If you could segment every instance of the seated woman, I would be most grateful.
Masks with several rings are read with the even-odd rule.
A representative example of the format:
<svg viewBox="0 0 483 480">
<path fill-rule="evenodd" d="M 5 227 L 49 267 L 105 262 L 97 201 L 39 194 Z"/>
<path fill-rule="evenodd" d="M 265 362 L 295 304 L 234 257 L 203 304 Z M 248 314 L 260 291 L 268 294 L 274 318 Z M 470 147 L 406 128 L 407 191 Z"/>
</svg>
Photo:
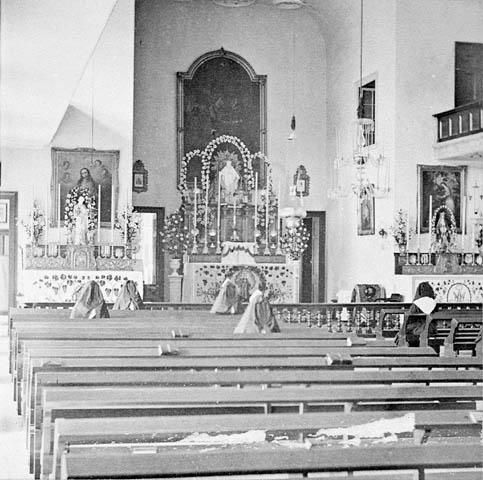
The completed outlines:
<svg viewBox="0 0 483 480">
<path fill-rule="evenodd" d="M 397 345 L 404 346 L 416 347 L 420 345 L 420 337 L 426 326 L 427 316 L 435 310 L 437 305 L 435 300 L 436 296 L 431 285 L 427 282 L 423 282 L 418 285 L 413 302 L 409 309 L 407 319 L 403 323 L 400 330 L 395 339 Z M 432 333 L 430 325 L 429 333 Z"/>
<path fill-rule="evenodd" d="M 84 285 L 77 296 L 77 300 L 72 310 L 70 317 L 71 319 L 80 318 L 109 318 L 110 316 L 99 285 L 94 281 L 90 281 Z"/>
<path fill-rule="evenodd" d="M 266 289 L 266 285 L 264 283 L 260 283 L 258 287 L 252 293 L 247 307 L 234 331 L 235 334 L 248 333 L 276 333 L 280 332 L 280 329 L 273 314 L 271 307 L 264 293 Z"/>
<path fill-rule="evenodd" d="M 240 304 L 239 299 L 239 291 L 237 286 L 233 280 L 233 272 L 227 272 L 225 275 L 225 279 L 210 311 L 211 313 L 226 314 L 233 314 L 238 313 Z"/>
<path fill-rule="evenodd" d="M 112 310 L 139 310 L 142 305 L 142 300 L 140 295 L 137 289 L 135 282 L 131 280 L 127 280 L 123 286 L 113 306 Z"/>
</svg>

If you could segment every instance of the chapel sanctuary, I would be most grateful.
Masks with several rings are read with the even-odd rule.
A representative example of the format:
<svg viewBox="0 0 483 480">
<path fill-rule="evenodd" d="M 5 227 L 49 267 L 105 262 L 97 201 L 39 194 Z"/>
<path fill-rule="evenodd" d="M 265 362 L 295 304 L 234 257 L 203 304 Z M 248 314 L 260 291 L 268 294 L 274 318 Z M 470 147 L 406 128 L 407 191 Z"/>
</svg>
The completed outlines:
<svg viewBox="0 0 483 480">
<path fill-rule="evenodd" d="M 145 480 L 149 479 L 264 480 L 481 480 L 483 476 L 482 430 L 483 406 L 483 0 L 3 0 L 0 13 L 0 480 Z"/>
</svg>

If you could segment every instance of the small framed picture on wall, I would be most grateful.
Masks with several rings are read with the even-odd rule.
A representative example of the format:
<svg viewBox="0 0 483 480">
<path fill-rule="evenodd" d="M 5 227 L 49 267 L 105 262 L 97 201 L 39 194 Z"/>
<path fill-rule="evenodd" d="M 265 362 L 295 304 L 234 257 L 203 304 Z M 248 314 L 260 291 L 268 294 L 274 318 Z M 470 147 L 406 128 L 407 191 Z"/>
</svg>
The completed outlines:
<svg viewBox="0 0 483 480">
<path fill-rule="evenodd" d="M 358 229 L 358 235 L 375 235 L 375 201 L 374 197 L 364 197 L 358 201 L 357 205 Z"/>
</svg>

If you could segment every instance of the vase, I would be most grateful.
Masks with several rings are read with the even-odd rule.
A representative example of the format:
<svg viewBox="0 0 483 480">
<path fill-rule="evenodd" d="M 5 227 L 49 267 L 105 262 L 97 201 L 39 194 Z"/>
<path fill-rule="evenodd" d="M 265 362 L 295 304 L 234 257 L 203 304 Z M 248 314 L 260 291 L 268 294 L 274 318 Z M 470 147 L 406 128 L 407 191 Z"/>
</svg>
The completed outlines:
<svg viewBox="0 0 483 480">
<path fill-rule="evenodd" d="M 172 271 L 171 270 L 170 275 L 175 276 L 179 276 L 179 270 L 181 263 L 181 259 L 179 258 L 171 258 L 169 262 L 169 265 Z"/>
</svg>

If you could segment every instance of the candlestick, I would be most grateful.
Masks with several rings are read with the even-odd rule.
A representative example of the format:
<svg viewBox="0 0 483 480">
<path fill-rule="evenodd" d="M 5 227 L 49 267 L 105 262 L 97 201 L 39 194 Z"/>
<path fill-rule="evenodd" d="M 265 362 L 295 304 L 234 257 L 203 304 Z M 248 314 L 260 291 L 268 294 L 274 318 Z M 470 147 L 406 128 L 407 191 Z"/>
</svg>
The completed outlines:
<svg viewBox="0 0 483 480">
<path fill-rule="evenodd" d="M 463 198 L 463 207 L 461 223 L 461 232 L 462 230 L 461 239 L 461 245 L 462 253 L 464 253 L 465 241 L 464 243 L 465 238 L 465 234 L 466 214 L 466 208 L 467 198 L 465 195 Z"/>
<path fill-rule="evenodd" d="M 49 189 L 47 189 L 46 201 L 45 222 L 45 242 L 47 246 L 48 244 L 49 230 L 49 218 L 50 204 L 49 206 L 50 200 Z"/>
<path fill-rule="evenodd" d="M 420 209 L 420 203 L 419 192 L 417 189 L 416 196 L 416 222 L 417 242 L 417 248 L 419 253 L 420 247 L 420 229 L 421 231 L 420 224 L 421 220 Z"/>
<path fill-rule="evenodd" d="M 409 216 L 410 206 L 410 202 L 408 198 L 407 214 L 406 227 L 406 250 L 407 260 L 409 257 L 409 233 L 410 235 L 409 221 L 410 217 Z"/>
<path fill-rule="evenodd" d="M 280 214 L 281 192 L 281 183 L 279 180 L 278 184 L 278 188 L 277 213 L 277 220 L 276 224 L 277 228 L 277 248 L 276 252 L 277 256 L 282 254 L 280 242 L 281 224 Z"/>
<path fill-rule="evenodd" d="M 114 185 L 112 185 L 111 190 L 111 244 L 114 244 L 114 229 L 115 213 L 115 209 L 114 190 Z"/>
<path fill-rule="evenodd" d="M 429 252 L 431 255 L 432 249 L 432 195 L 430 195 L 429 198 L 429 220 L 428 224 L 429 238 Z"/>
<path fill-rule="evenodd" d="M 209 186 L 208 182 L 207 182 L 205 194 L 205 218 L 204 223 L 205 221 L 204 238 L 204 247 L 203 252 L 204 254 L 208 254 L 208 200 Z"/>
<path fill-rule="evenodd" d="M 257 238 L 257 229 L 258 211 L 257 213 L 258 207 L 258 172 L 255 172 L 255 183 L 254 204 L 254 242 L 256 246 Z"/>
<path fill-rule="evenodd" d="M 218 185 L 217 206 L 217 241 L 216 254 L 221 254 L 220 240 L 221 220 L 221 172 L 219 172 L 218 177 Z"/>
<path fill-rule="evenodd" d="M 61 189 L 60 182 L 58 185 L 58 196 L 57 194 L 58 200 L 57 216 L 58 236 L 58 243 L 60 246 L 61 238 L 61 194 L 60 196 Z"/>
<path fill-rule="evenodd" d="M 266 244 L 264 254 L 268 255 L 270 254 L 269 245 L 269 173 L 267 168 L 266 192 L 266 220 L 265 218 L 266 229 L 265 233 L 266 239 L 265 238 Z"/>
<path fill-rule="evenodd" d="M 101 236 L 100 238 L 101 232 L 101 185 L 99 185 L 98 188 L 98 216 L 97 220 L 98 220 L 97 224 L 98 230 L 98 239 L 97 239 L 100 246 L 101 240 Z"/>
</svg>

